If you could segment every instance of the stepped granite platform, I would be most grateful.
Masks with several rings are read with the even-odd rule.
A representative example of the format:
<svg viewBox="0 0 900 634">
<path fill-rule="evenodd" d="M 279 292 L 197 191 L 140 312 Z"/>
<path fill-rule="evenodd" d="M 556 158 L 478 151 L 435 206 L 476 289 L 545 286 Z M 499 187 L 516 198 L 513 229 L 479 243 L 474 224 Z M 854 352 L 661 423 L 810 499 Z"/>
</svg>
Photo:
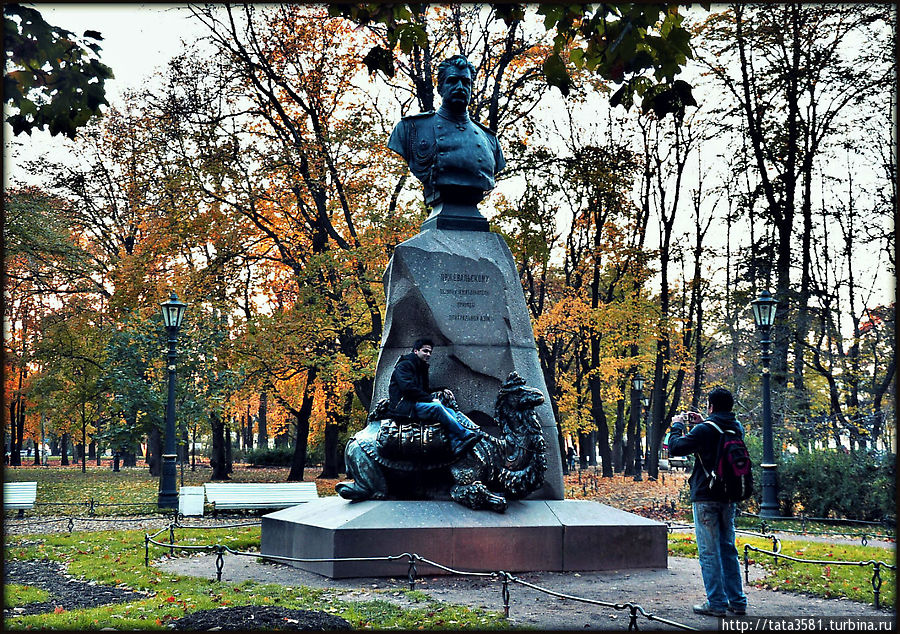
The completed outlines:
<svg viewBox="0 0 900 634">
<path fill-rule="evenodd" d="M 595 502 L 571 500 L 531 500 L 511 502 L 505 514 L 471 510 L 450 501 L 374 501 L 352 502 L 336 497 L 328 497 L 265 515 L 262 519 L 261 550 L 263 554 L 309 559 L 360 558 L 413 553 L 455 569 L 475 571 L 563 571 L 616 570 L 667 567 L 667 525 Z M 395 562 L 294 562 L 290 565 L 332 578 L 371 576 L 404 576 L 409 566 L 406 559 Z M 417 563 L 419 574 L 443 574 L 440 569 Z"/>
</svg>

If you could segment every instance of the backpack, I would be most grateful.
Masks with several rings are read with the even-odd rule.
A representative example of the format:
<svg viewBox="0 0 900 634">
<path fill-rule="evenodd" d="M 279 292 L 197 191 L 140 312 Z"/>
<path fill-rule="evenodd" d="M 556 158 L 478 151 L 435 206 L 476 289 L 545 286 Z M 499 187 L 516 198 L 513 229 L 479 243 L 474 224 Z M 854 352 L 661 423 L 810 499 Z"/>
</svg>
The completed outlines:
<svg viewBox="0 0 900 634">
<path fill-rule="evenodd" d="M 736 431 L 732 430 L 723 431 L 720 427 L 709 420 L 705 421 L 720 433 L 714 467 L 712 471 L 707 470 L 701 459 L 700 464 L 707 476 L 709 489 L 712 494 L 726 502 L 737 502 L 745 500 L 753 494 L 753 482 L 750 456 L 745 444 Z"/>
</svg>

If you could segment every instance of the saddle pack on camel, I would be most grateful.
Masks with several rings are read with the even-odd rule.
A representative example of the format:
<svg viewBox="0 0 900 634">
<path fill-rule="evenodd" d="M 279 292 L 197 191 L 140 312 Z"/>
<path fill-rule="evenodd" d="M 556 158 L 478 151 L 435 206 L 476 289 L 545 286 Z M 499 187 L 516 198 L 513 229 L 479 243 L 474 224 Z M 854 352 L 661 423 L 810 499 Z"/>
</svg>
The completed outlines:
<svg viewBox="0 0 900 634">
<path fill-rule="evenodd" d="M 442 426 L 439 422 L 397 417 L 381 421 L 380 428 L 376 438 L 376 443 L 383 456 L 389 459 L 416 462 L 444 461 L 452 456 L 450 441 Z"/>
</svg>

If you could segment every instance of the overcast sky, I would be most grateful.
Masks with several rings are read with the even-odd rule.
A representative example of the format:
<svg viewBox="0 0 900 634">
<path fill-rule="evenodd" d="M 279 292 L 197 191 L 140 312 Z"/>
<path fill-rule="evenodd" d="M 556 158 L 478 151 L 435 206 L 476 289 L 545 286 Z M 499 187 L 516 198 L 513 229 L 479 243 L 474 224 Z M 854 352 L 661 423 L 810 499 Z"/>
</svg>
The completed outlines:
<svg viewBox="0 0 900 634">
<path fill-rule="evenodd" d="M 142 86 L 157 68 L 162 68 L 171 57 L 180 52 L 182 39 L 193 40 L 201 31 L 190 18 L 189 11 L 181 5 L 135 3 L 84 4 L 34 4 L 47 22 L 81 35 L 85 30 L 99 31 L 103 37 L 100 59 L 114 71 L 115 79 L 106 81 L 107 100 L 114 105 L 126 90 Z M 34 131 L 30 137 L 24 134 L 13 138 L 10 126 L 4 122 L 4 178 L 21 173 L 16 169 L 22 162 L 36 158 L 48 152 L 56 156 L 65 152 L 63 140 L 51 137 L 47 131 Z"/>
</svg>

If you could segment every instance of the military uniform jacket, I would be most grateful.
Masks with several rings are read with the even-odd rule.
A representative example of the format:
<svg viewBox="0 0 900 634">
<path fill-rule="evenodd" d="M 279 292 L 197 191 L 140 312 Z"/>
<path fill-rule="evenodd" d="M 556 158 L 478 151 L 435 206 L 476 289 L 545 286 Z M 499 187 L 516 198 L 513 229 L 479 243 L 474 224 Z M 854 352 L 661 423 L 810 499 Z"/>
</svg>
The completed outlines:
<svg viewBox="0 0 900 634">
<path fill-rule="evenodd" d="M 412 173 L 425 184 L 426 196 L 432 191 L 457 186 L 468 187 L 488 191 L 495 187 L 495 175 L 505 167 L 506 163 L 495 133 L 486 127 L 468 118 L 457 119 L 442 109 L 405 117 L 396 125 L 389 139 L 388 148 L 398 153 L 406 160 Z"/>
</svg>

